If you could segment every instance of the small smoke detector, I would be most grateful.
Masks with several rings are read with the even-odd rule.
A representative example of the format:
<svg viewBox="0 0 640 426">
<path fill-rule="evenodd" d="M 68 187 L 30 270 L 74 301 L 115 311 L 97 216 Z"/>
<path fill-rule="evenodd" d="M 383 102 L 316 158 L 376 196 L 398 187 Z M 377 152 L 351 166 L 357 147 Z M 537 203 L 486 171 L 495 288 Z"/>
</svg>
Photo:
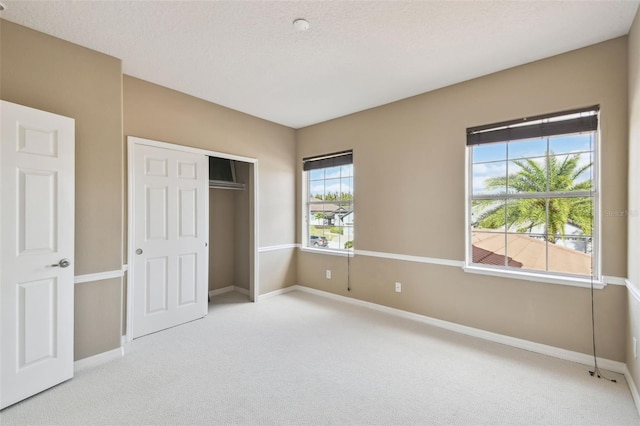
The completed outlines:
<svg viewBox="0 0 640 426">
<path fill-rule="evenodd" d="M 308 30 L 310 26 L 309 22 L 306 19 L 300 18 L 293 21 L 293 26 L 296 31 L 304 31 Z"/>
</svg>

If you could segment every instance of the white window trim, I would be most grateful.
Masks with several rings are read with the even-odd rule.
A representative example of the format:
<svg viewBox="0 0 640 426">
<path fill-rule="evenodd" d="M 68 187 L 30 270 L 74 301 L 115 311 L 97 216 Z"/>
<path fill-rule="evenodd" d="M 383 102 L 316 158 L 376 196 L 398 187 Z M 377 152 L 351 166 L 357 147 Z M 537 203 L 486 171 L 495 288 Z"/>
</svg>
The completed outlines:
<svg viewBox="0 0 640 426">
<path fill-rule="evenodd" d="M 464 272 L 469 273 L 515 279 L 552 284 L 557 284 L 585 288 L 591 288 L 592 284 L 594 289 L 603 289 L 606 285 L 602 278 L 594 279 L 569 276 L 556 275 L 549 273 L 537 273 L 529 270 L 523 271 L 516 271 L 508 269 L 502 269 L 480 266 L 472 263 L 473 267 L 468 264 L 462 268 Z"/>
<path fill-rule="evenodd" d="M 582 277 L 566 276 L 542 271 L 538 272 L 530 270 L 517 271 L 498 266 L 495 267 L 472 263 L 471 232 L 470 220 L 471 216 L 471 202 L 472 196 L 470 192 L 473 187 L 470 157 L 471 147 L 465 147 L 465 260 L 463 268 L 463 272 L 485 275 L 564 285 L 586 288 L 602 289 L 607 285 L 603 280 L 601 268 L 602 263 L 600 258 L 602 242 L 600 236 L 601 220 L 600 168 L 601 123 L 596 132 L 595 148 L 593 152 L 594 171 L 593 182 L 593 190 L 590 195 L 594 197 L 594 221 L 592 255 L 594 262 L 593 278 L 589 277 Z"/>
<path fill-rule="evenodd" d="M 318 248 L 307 247 L 301 246 L 299 250 L 305 252 L 328 255 L 346 257 L 351 257 L 351 258 L 355 256 L 355 252 L 352 248 L 351 250 L 347 249 L 337 250 L 338 249 Z"/>
</svg>

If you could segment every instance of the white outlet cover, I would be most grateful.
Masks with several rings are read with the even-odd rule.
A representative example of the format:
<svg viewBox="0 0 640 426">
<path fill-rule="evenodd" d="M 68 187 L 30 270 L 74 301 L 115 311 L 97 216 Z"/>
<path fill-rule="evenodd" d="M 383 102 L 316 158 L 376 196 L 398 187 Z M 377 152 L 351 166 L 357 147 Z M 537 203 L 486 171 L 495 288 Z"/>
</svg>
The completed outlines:
<svg viewBox="0 0 640 426">
<path fill-rule="evenodd" d="M 326 279 L 331 279 L 331 270 L 326 270 Z"/>
</svg>

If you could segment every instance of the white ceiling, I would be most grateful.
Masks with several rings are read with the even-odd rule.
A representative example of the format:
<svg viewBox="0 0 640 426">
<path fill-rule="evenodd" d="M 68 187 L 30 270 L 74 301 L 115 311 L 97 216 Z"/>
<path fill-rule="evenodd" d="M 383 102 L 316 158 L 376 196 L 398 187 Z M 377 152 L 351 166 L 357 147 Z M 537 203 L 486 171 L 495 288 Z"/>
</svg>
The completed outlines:
<svg viewBox="0 0 640 426">
<path fill-rule="evenodd" d="M 294 128 L 299 128 L 582 47 L 627 34 L 638 7 L 639 0 L 573 1 L 163 1 L 24 1 L 0 0 L 7 8 L 0 14 L 2 18 L 122 59 L 124 73 L 240 111 Z M 300 17 L 306 18 L 311 26 L 307 32 L 296 32 L 291 22 Z"/>
</svg>

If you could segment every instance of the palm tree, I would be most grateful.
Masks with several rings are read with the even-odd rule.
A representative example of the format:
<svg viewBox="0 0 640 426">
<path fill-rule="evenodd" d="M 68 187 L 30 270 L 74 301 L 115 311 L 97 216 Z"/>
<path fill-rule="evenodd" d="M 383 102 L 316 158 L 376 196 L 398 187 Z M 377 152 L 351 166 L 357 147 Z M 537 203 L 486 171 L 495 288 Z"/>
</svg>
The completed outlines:
<svg viewBox="0 0 640 426">
<path fill-rule="evenodd" d="M 590 197 L 566 198 L 522 198 L 508 200 L 506 204 L 495 200 L 475 200 L 472 207 L 481 213 L 474 225 L 479 228 L 494 229 L 503 227 L 521 232 L 531 232 L 534 227 L 547 224 L 547 240 L 555 243 L 557 234 L 564 235 L 567 223 L 579 228 L 585 235 L 592 235 L 592 201 Z M 567 156 L 561 161 L 555 156 L 549 155 L 542 164 L 531 159 L 515 160 L 513 162 L 520 167 L 519 171 L 506 177 L 496 177 L 487 179 L 485 183 L 488 190 L 504 189 L 509 193 L 533 193 L 587 191 L 592 189 L 592 179 L 576 182 L 580 175 L 589 169 L 592 163 L 579 167 L 580 155 Z M 547 218 L 547 202 L 548 204 L 548 221 Z"/>
</svg>

